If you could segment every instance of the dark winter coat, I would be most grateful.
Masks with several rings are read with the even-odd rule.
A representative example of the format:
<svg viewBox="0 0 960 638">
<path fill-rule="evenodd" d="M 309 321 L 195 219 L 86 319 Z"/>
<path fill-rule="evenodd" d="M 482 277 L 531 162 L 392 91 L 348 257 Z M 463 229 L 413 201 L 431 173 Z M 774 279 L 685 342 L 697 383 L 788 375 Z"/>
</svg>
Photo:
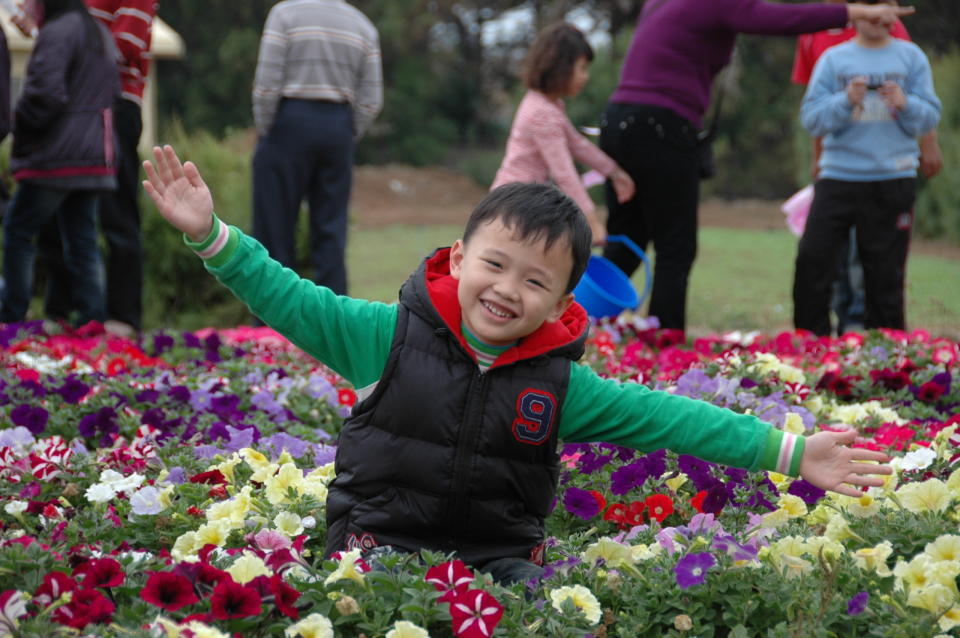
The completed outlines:
<svg viewBox="0 0 960 638">
<path fill-rule="evenodd" d="M 457 553 L 466 563 L 479 566 L 502 557 L 538 558 L 544 537 L 544 520 L 553 505 L 559 473 L 558 426 L 569 379 L 571 361 L 581 357 L 586 333 L 586 321 L 564 342 L 548 343 L 537 333 L 519 342 L 513 362 L 497 362 L 482 374 L 450 317 L 458 317 L 456 281 L 446 275 L 448 253 L 441 250 L 415 272 L 401 290 L 397 327 L 387 365 L 374 393 L 356 406 L 340 435 L 334 479 L 327 500 L 327 553 L 357 547 L 365 549 L 388 544 L 402 551 L 434 550 Z"/>
<path fill-rule="evenodd" d="M 83 21 L 89 18 L 74 10 L 54 17 L 41 28 L 28 64 L 23 91 L 15 107 L 13 129 L 14 139 L 11 156 L 11 167 L 15 179 L 89 177 L 103 177 L 109 184 L 115 175 L 113 130 L 111 106 L 119 93 L 119 80 L 116 63 L 116 49 L 108 32 L 97 24 L 97 30 L 103 46 L 97 47 L 87 41 L 91 32 Z"/>
</svg>

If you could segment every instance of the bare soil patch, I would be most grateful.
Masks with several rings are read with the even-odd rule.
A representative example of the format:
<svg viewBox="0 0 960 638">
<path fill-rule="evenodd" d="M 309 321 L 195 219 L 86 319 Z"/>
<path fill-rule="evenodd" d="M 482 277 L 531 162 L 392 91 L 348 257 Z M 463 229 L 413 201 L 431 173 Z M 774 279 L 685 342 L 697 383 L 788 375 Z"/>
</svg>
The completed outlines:
<svg viewBox="0 0 960 638">
<path fill-rule="evenodd" d="M 422 225 L 442 224 L 463 225 L 475 205 L 485 196 L 487 191 L 468 176 L 444 167 L 416 167 L 404 165 L 389 164 L 376 166 L 366 165 L 355 168 L 351 203 L 352 221 L 359 228 L 374 228 L 397 224 Z M 780 230 L 785 227 L 779 201 L 759 200 L 726 200 L 712 199 L 701 203 L 699 214 L 701 226 L 707 226 L 761 230 Z M 914 239 L 911 246 L 912 250 L 921 254 L 956 260 L 960 260 L 960 246 L 944 242 Z"/>
</svg>

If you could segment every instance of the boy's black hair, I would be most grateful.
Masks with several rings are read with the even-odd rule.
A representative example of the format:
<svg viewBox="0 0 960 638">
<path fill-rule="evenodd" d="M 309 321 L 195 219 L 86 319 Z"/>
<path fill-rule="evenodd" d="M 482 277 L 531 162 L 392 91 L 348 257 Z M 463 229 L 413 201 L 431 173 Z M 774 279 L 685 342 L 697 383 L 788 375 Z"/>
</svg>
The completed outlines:
<svg viewBox="0 0 960 638">
<path fill-rule="evenodd" d="M 494 189 L 475 208 L 467 221 L 462 240 L 466 244 L 476 229 L 483 224 L 498 220 L 514 231 L 516 237 L 523 241 L 536 241 L 543 239 L 548 250 L 560 239 L 569 244 L 574 265 L 564 293 L 569 293 L 575 288 L 586 267 L 591 252 L 592 232 L 584 214 L 576 203 L 561 191 L 551 185 L 534 183 L 509 183 Z"/>
</svg>

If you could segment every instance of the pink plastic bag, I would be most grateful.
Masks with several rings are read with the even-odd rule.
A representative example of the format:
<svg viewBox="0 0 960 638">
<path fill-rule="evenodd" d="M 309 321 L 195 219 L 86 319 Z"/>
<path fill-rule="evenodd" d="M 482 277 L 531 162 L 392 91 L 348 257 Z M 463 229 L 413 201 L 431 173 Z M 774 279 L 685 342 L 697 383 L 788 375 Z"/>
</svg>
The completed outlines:
<svg viewBox="0 0 960 638">
<path fill-rule="evenodd" d="M 812 185 L 807 185 L 789 198 L 780 208 L 786 217 L 785 220 L 786 224 L 792 233 L 797 236 L 802 236 L 808 216 L 814 193 L 814 189 Z"/>
</svg>

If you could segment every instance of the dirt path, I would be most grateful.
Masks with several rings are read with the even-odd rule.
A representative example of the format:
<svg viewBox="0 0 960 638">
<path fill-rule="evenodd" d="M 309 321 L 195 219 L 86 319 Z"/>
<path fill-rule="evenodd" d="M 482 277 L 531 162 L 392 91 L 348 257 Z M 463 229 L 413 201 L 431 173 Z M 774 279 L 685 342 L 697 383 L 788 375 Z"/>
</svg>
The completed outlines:
<svg viewBox="0 0 960 638">
<path fill-rule="evenodd" d="M 351 206 L 354 224 L 360 228 L 373 228 L 396 224 L 464 224 L 474 206 L 487 192 L 469 177 L 442 167 L 414 167 L 403 165 L 385 165 L 381 166 L 360 166 L 355 169 Z M 781 202 L 762 200 L 711 200 L 700 203 L 700 223 L 704 226 L 766 230 L 779 230 L 784 228 L 783 214 L 778 210 Z M 947 243 L 914 239 L 910 250 L 921 254 L 960 261 L 960 246 Z"/>
</svg>

